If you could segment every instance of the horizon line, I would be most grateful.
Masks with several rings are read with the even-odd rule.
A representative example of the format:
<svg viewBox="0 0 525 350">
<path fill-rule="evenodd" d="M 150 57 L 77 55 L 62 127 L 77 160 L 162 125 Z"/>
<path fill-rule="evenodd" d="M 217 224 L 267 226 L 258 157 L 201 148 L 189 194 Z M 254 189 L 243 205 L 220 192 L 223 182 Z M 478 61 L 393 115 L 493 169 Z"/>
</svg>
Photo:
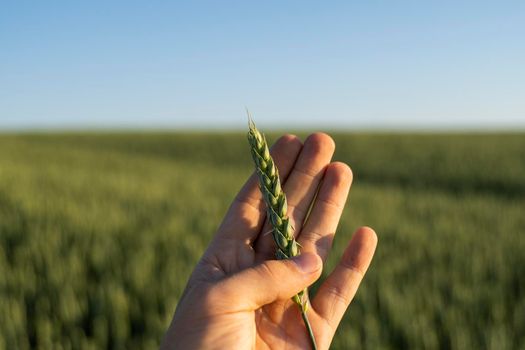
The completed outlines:
<svg viewBox="0 0 525 350">
<path fill-rule="evenodd" d="M 281 126 L 277 127 L 273 126 L 263 127 L 265 132 L 304 132 L 323 131 L 335 133 L 401 133 L 405 132 L 410 133 L 518 133 L 525 133 L 525 124 L 521 125 L 502 125 L 498 126 L 488 125 L 440 125 L 438 126 L 408 125 L 357 126 L 353 127 L 346 126 L 340 127 L 333 125 L 328 125 L 322 126 L 317 125 L 297 126 Z M 12 126 L 6 127 L 0 126 L 0 134 L 48 133 L 122 133 L 175 133 L 179 132 L 200 133 L 225 133 L 230 132 L 234 133 L 243 132 L 248 129 L 240 126 L 198 126 L 154 125 L 150 126 L 134 125 L 72 125 L 50 126 L 38 125 L 36 126 Z"/>
</svg>

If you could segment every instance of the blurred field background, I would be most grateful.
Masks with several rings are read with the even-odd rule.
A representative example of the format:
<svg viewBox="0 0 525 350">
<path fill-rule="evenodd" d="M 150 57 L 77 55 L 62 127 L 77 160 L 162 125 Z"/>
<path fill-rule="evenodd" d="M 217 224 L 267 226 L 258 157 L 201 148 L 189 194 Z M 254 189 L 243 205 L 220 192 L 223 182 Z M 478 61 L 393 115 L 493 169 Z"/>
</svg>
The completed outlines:
<svg viewBox="0 0 525 350">
<path fill-rule="evenodd" d="M 221 220 L 232 198 L 253 169 L 244 133 L 27 133 L 0 135 L 0 349 L 156 349 L 192 269 Z M 525 349 L 525 133 L 488 134 L 412 134 L 350 133 L 332 134 L 337 144 L 335 159 L 349 163 L 355 173 L 353 186 L 325 274 L 333 267 L 354 230 L 361 225 L 374 226 L 380 238 L 376 257 L 334 340 L 333 349 Z M 268 139 L 274 140 L 279 134 L 271 134 Z"/>
</svg>

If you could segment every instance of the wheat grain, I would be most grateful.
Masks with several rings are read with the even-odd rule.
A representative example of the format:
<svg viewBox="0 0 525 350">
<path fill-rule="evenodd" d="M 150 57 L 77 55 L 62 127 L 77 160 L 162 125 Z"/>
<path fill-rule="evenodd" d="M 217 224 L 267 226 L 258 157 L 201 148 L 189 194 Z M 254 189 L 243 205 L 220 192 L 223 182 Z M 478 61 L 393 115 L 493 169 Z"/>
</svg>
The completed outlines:
<svg viewBox="0 0 525 350">
<path fill-rule="evenodd" d="M 249 122 L 249 126 L 248 139 L 257 174 L 259 179 L 260 189 L 267 207 L 267 216 L 272 226 L 272 236 L 277 246 L 276 255 L 277 259 L 287 259 L 300 254 L 300 246 L 294 238 L 294 229 L 287 214 L 287 202 L 285 194 L 281 187 L 278 170 L 270 154 L 268 146 L 265 137 L 256 127 L 254 122 L 248 112 Z M 301 313 L 309 334 L 313 349 L 316 349 L 315 339 L 309 322 L 306 313 L 308 309 L 308 295 L 307 288 L 291 298 L 299 306 Z"/>
</svg>

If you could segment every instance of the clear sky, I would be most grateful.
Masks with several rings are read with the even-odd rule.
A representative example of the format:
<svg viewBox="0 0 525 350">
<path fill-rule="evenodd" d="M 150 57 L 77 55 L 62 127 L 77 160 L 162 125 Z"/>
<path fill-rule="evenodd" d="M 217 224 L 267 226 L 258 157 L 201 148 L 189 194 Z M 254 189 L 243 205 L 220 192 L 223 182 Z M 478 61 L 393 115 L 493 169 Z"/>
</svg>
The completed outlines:
<svg viewBox="0 0 525 350">
<path fill-rule="evenodd" d="M 270 1 L 18 1 L 2 1 L 0 13 L 0 128 L 80 128 L 84 127 L 179 128 L 246 128 L 245 105 L 250 109 L 258 124 L 265 128 L 395 128 L 525 128 L 525 1 Z"/>
</svg>

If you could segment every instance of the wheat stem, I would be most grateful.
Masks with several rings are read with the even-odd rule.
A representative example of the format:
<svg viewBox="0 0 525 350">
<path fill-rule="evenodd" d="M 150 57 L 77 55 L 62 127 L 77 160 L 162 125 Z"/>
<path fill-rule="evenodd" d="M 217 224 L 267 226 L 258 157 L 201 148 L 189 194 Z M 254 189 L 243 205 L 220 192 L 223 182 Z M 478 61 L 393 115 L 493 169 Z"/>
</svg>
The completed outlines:
<svg viewBox="0 0 525 350">
<path fill-rule="evenodd" d="M 253 120 L 248 111 L 249 125 L 248 139 L 250 146 L 252 157 L 255 163 L 256 172 L 259 178 L 259 186 L 266 204 L 267 210 L 267 216 L 272 226 L 272 236 L 277 246 L 276 255 L 277 259 L 287 259 L 300 254 L 300 246 L 296 241 L 294 237 L 294 229 L 287 214 L 287 202 L 285 194 L 281 187 L 278 171 L 272 158 L 264 135 L 257 129 Z M 313 350 L 317 349 L 313 332 L 307 316 L 308 304 L 308 293 L 306 288 L 291 299 L 300 307 L 301 315 L 307 329 Z"/>
</svg>

